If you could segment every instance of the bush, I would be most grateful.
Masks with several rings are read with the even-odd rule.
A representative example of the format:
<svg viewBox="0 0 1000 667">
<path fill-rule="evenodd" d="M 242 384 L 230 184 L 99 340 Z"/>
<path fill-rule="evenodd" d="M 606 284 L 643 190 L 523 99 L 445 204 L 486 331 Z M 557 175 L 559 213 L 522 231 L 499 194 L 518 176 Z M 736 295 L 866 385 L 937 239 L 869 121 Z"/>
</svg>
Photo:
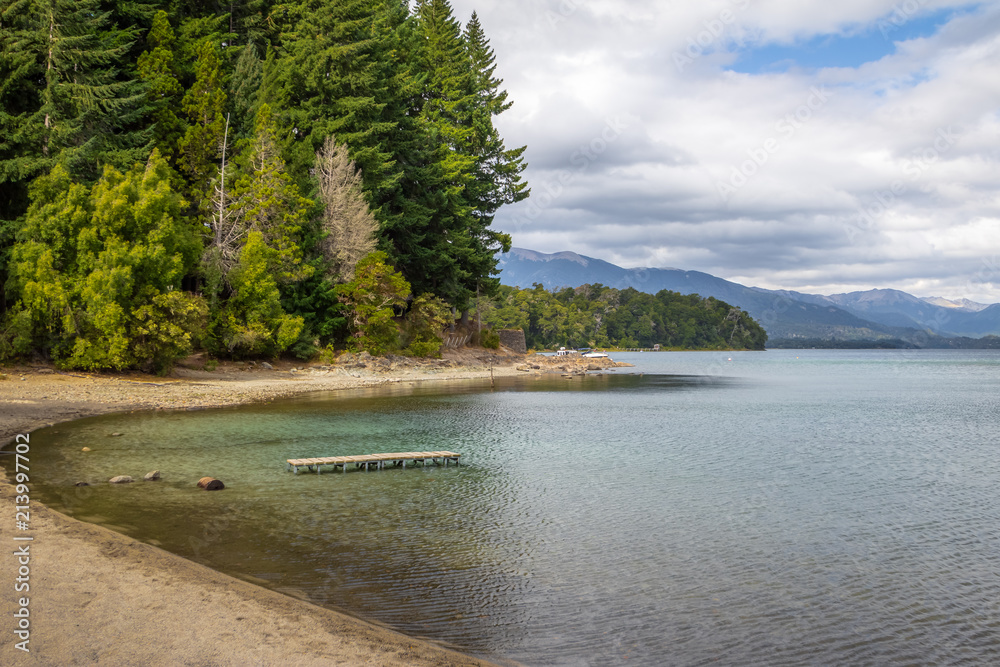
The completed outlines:
<svg viewBox="0 0 1000 667">
<path fill-rule="evenodd" d="M 481 344 L 484 348 L 496 350 L 500 348 L 500 339 L 499 334 L 491 330 L 487 330 L 481 333 Z"/>
<path fill-rule="evenodd" d="M 23 220 L 17 243 L 10 249 L 8 290 L 18 297 L 0 333 L 0 357 L 22 356 L 32 350 L 52 356 L 60 367 L 90 370 L 136 368 L 166 372 L 176 359 L 186 355 L 202 335 L 207 311 L 203 299 L 182 291 L 182 280 L 194 266 L 202 242 L 186 214 L 188 203 L 172 188 L 177 176 L 155 149 L 147 162 L 123 174 L 108 165 L 93 187 L 75 182 L 60 164 L 32 184 L 32 202 Z"/>
<path fill-rule="evenodd" d="M 434 341 L 413 341 L 403 352 L 404 355 L 412 357 L 421 357 L 423 358 L 430 357 L 438 359 L 441 358 L 441 348 L 442 344 L 439 339 Z"/>
<path fill-rule="evenodd" d="M 276 253 L 267 247 L 260 232 L 251 232 L 242 250 L 238 264 L 229 274 L 234 293 L 210 327 L 210 351 L 236 359 L 257 356 L 277 356 L 298 341 L 304 326 L 304 318 L 286 314 L 281 306 L 278 285 L 268 269 L 268 259 Z"/>
<path fill-rule="evenodd" d="M 410 293 L 410 286 L 400 273 L 387 264 L 388 256 L 383 252 L 376 252 L 368 255 L 356 265 L 354 279 L 338 287 L 338 293 L 342 302 L 346 305 L 351 336 L 348 346 L 354 352 L 366 351 L 377 356 L 398 348 L 399 330 L 393 319 L 395 308 L 403 306 Z"/>
</svg>

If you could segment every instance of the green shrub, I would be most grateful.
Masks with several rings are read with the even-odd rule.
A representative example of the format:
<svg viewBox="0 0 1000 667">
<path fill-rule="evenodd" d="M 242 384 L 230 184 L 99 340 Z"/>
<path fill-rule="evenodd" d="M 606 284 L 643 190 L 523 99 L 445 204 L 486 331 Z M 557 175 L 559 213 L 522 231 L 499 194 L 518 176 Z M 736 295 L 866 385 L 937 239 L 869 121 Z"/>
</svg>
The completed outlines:
<svg viewBox="0 0 1000 667">
<path fill-rule="evenodd" d="M 303 317 L 287 315 L 281 307 L 278 285 L 268 268 L 268 261 L 276 253 L 266 245 L 261 233 L 254 231 L 249 234 L 237 265 L 229 274 L 234 293 L 210 326 L 210 349 L 214 354 L 225 355 L 235 359 L 259 356 L 277 356 L 298 341 L 305 324 Z"/>
<path fill-rule="evenodd" d="M 412 357 L 419 357 L 424 358 L 429 357 L 438 359 L 441 358 L 441 350 L 442 344 L 439 339 L 434 341 L 413 341 L 403 352 L 404 355 Z"/>
<path fill-rule="evenodd" d="M 482 331 L 481 338 L 481 346 L 488 349 L 499 349 L 500 343 L 500 339 L 499 334 L 491 330 Z"/>
<path fill-rule="evenodd" d="M 410 284 L 388 264 L 388 256 L 382 251 L 369 254 L 356 265 L 354 279 L 338 287 L 339 298 L 346 306 L 351 337 L 348 346 L 354 352 L 366 351 L 377 356 L 398 348 L 399 330 L 394 320 L 394 308 L 402 307 L 410 293 Z"/>
</svg>

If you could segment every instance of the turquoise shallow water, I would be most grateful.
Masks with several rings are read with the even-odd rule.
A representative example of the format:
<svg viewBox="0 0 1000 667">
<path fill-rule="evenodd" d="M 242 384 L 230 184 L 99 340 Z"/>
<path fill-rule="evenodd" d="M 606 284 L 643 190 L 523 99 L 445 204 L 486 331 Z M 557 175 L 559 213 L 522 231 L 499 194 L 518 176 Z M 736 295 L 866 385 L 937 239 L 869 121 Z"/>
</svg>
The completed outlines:
<svg viewBox="0 0 1000 667">
<path fill-rule="evenodd" d="M 199 412 L 135 414 L 89 419 L 40 431 L 31 438 L 35 493 L 58 508 L 252 581 L 390 624 L 410 634 L 431 637 L 476 654 L 534 665 L 867 664 L 995 664 L 1000 662 L 1000 354 L 994 352 L 772 351 L 764 353 L 672 353 L 615 355 L 637 367 L 590 379 L 552 377 L 500 382 L 496 390 L 477 382 L 312 397 L 262 406 Z M 424 449 L 462 451 L 467 467 L 292 475 L 284 470 L 285 458 Z M 165 475 L 162 482 L 76 488 L 75 481 L 102 482 L 119 473 L 138 477 L 155 468 Z M 205 474 L 224 479 L 226 491 L 206 494 L 193 485 Z"/>
</svg>

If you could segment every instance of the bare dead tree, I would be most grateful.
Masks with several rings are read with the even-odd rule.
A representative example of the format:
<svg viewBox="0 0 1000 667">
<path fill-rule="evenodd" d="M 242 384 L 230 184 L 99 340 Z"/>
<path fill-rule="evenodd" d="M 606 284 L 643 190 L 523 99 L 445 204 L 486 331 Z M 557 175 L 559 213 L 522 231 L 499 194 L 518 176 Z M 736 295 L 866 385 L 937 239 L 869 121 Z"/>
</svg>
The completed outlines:
<svg viewBox="0 0 1000 667">
<path fill-rule="evenodd" d="M 349 157 L 346 145 L 336 143 L 334 137 L 328 137 L 317 155 L 314 173 L 319 182 L 319 195 L 324 207 L 322 226 L 326 233 L 322 241 L 322 250 L 330 265 L 330 272 L 344 281 L 352 280 L 357 262 L 376 249 L 377 223 L 366 202 L 361 187 L 361 175 L 355 164 Z"/>
<path fill-rule="evenodd" d="M 226 164 L 228 148 L 228 137 L 229 117 L 227 114 L 225 131 L 221 147 L 222 161 L 219 177 L 214 185 L 210 221 L 212 233 L 212 241 L 203 254 L 203 263 L 217 272 L 224 279 L 237 262 L 248 230 L 240 217 L 231 205 L 231 198 L 226 189 Z"/>
</svg>

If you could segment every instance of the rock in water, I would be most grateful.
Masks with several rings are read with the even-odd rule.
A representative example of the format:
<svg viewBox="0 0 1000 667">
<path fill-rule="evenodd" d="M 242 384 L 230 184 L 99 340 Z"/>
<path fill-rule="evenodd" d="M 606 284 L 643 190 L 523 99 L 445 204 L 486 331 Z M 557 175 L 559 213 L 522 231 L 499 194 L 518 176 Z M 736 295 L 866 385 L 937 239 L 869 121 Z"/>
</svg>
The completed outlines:
<svg viewBox="0 0 1000 667">
<path fill-rule="evenodd" d="M 159 480 L 161 476 L 159 471 L 152 471 L 147 473 L 144 477 L 144 481 L 155 481 Z"/>
<path fill-rule="evenodd" d="M 83 452 L 88 452 L 92 451 L 91 448 L 87 447 L 84 447 L 80 450 Z"/>
<path fill-rule="evenodd" d="M 217 490 L 221 490 L 225 488 L 224 483 L 220 480 L 209 477 L 204 477 L 199 480 L 198 485 L 201 488 L 210 491 Z"/>
<path fill-rule="evenodd" d="M 75 486 L 80 487 L 84 487 L 89 486 L 89 482 L 81 481 L 76 483 L 75 482 Z"/>
<path fill-rule="evenodd" d="M 108 483 L 115 484 L 120 484 L 131 483 L 135 480 L 131 476 L 123 475 L 121 476 L 117 476 L 110 479 Z"/>
</svg>

